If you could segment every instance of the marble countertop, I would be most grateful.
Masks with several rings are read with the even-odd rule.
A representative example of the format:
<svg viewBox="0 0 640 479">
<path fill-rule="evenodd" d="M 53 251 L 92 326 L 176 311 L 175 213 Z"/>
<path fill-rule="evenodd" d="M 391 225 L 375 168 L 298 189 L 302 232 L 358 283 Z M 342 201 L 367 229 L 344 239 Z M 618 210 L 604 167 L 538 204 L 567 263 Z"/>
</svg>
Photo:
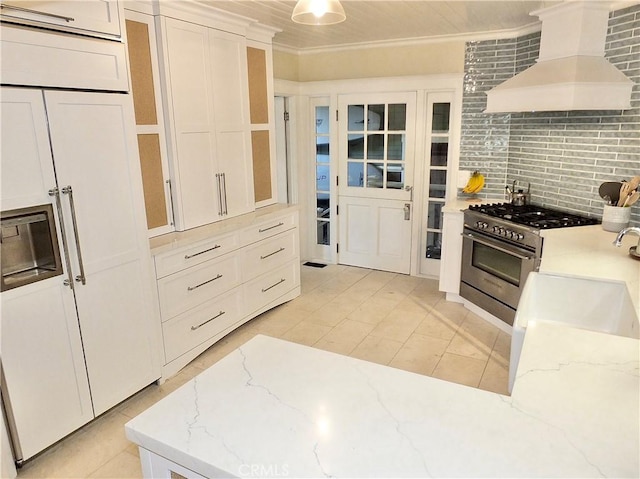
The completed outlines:
<svg viewBox="0 0 640 479">
<path fill-rule="evenodd" d="M 254 476 L 257 469 L 261 476 L 328 477 L 637 477 L 640 472 L 638 461 L 639 436 L 638 409 L 640 387 L 638 373 L 638 342 L 624 337 L 609 336 L 540 323 L 525 344 L 518 378 L 512 397 L 504 396 L 264 336 L 257 336 L 125 425 L 127 437 L 138 445 L 209 478 L 221 475 Z"/>
<path fill-rule="evenodd" d="M 149 240 L 150 244 L 151 254 L 155 255 L 193 244 L 199 241 L 210 239 L 213 236 L 220 235 L 236 231 L 241 228 L 247 227 L 260 221 L 283 214 L 299 210 L 299 205 L 275 204 L 261 208 L 249 213 L 187 230 L 183 231 L 177 231 L 154 237 Z"/>
</svg>

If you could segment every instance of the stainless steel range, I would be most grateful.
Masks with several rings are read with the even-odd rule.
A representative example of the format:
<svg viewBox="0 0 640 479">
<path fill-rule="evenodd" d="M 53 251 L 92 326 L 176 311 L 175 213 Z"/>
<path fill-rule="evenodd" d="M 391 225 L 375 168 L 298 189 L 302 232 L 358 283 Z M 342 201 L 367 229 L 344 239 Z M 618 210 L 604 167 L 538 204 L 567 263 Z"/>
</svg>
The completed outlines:
<svg viewBox="0 0 640 479">
<path fill-rule="evenodd" d="M 540 235 L 541 230 L 555 228 L 579 226 L 597 224 L 597 219 L 577 215 L 535 205 L 526 205 L 516 206 L 507 203 L 472 205 L 464 213 L 463 245 L 461 275 L 460 295 L 491 314 L 512 325 L 523 286 L 529 273 L 538 270 L 542 253 L 543 239 Z"/>
</svg>

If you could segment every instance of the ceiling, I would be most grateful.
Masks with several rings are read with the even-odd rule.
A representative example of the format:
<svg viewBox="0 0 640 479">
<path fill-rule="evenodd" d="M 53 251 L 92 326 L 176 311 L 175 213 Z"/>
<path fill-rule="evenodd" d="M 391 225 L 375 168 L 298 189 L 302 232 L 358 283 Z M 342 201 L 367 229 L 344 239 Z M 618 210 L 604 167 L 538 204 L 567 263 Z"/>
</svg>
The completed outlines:
<svg viewBox="0 0 640 479">
<path fill-rule="evenodd" d="M 295 24 L 290 17 L 296 1 L 284 0 L 198 0 L 211 6 L 248 17 L 281 30 L 274 38 L 275 45 L 296 50 L 309 50 L 367 43 L 397 41 L 409 39 L 429 39 L 435 37 L 458 36 L 513 30 L 518 31 L 528 26 L 534 27 L 538 22 L 537 17 L 528 15 L 530 11 L 560 3 L 559 1 L 512 0 L 503 1 L 476 0 L 468 1 L 395 0 L 341 0 L 347 17 L 346 21 L 337 25 L 311 26 Z"/>
</svg>

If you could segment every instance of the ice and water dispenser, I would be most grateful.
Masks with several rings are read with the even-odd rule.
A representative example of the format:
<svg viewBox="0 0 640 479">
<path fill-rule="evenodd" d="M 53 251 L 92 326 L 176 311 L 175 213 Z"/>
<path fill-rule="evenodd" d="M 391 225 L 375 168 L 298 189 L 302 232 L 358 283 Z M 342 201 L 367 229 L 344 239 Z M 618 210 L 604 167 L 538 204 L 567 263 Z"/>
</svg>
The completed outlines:
<svg viewBox="0 0 640 479">
<path fill-rule="evenodd" d="M 52 206 L 48 204 L 38 206 L 1 212 L 0 257 L 2 274 L 0 291 L 4 291 L 62 274 L 62 267 Z"/>
</svg>

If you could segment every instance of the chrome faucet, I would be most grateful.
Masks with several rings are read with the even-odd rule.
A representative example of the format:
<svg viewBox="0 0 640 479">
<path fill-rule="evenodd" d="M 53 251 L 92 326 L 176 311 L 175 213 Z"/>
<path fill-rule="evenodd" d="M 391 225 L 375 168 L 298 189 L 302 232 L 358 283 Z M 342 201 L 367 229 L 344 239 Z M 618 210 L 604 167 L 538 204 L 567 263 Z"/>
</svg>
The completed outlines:
<svg viewBox="0 0 640 479">
<path fill-rule="evenodd" d="M 634 233 L 640 237 L 640 232 L 640 227 L 628 227 L 622 230 L 621 230 L 613 243 L 615 246 L 620 247 L 622 243 L 622 239 L 626 234 L 630 233 Z M 640 238 L 639 239 L 638 244 L 638 248 L 640 248 Z"/>
</svg>

